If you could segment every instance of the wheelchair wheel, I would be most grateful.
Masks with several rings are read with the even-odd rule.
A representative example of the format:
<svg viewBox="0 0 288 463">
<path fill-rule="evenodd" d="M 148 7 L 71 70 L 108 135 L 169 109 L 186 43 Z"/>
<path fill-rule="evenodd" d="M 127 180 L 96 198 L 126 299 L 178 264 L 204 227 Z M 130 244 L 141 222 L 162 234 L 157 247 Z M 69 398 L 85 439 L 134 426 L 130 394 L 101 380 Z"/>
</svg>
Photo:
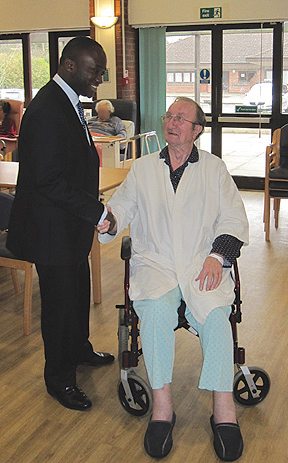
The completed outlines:
<svg viewBox="0 0 288 463">
<path fill-rule="evenodd" d="M 125 326 L 124 321 L 125 309 L 121 308 L 120 310 L 119 308 L 119 314 L 118 335 L 118 359 L 121 367 L 122 359 L 122 352 L 126 351 L 128 350 L 129 332 L 129 327 Z"/>
<path fill-rule="evenodd" d="M 268 374 L 262 369 L 258 367 L 249 367 L 250 373 L 252 374 L 253 380 L 256 386 L 257 392 L 259 393 L 259 397 L 253 397 L 250 390 L 245 377 L 241 369 L 237 372 L 234 378 L 233 392 L 235 400 L 240 404 L 246 406 L 252 406 L 256 405 L 265 399 L 270 389 L 270 379 Z"/>
<path fill-rule="evenodd" d="M 127 396 L 124 389 L 122 382 L 120 381 L 118 385 L 118 396 L 121 404 L 126 411 L 131 414 L 135 416 L 144 416 L 152 412 L 152 394 L 151 390 L 149 386 L 142 378 L 135 374 L 128 374 L 128 381 L 135 404 L 135 408 L 131 406 L 131 400 Z"/>
</svg>

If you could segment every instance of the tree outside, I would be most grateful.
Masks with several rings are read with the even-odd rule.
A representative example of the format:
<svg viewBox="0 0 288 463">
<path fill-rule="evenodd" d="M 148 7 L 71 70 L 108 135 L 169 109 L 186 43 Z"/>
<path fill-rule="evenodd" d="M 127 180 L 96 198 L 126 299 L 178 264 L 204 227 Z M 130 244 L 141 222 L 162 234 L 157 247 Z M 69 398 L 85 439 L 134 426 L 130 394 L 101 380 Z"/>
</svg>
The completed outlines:
<svg viewBox="0 0 288 463">
<path fill-rule="evenodd" d="M 19 89 L 19 91 L 24 98 L 23 60 L 22 53 L 22 44 L 20 40 L 9 41 L 4 41 L 0 42 L 0 90 L 9 89 Z M 35 43 L 31 42 L 31 56 L 32 78 L 33 94 L 49 81 L 50 76 L 49 69 L 49 60 L 48 43 Z"/>
</svg>

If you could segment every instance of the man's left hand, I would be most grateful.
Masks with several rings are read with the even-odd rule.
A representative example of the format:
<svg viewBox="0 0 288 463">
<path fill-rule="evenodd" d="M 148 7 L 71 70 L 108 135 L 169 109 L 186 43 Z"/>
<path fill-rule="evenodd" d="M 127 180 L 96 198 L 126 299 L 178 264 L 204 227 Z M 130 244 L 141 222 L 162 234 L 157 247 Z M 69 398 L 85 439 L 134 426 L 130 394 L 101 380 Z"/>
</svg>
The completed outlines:
<svg viewBox="0 0 288 463">
<path fill-rule="evenodd" d="M 208 256 L 205 261 L 203 265 L 202 269 L 195 281 L 200 281 L 199 286 L 201 292 L 204 288 L 205 281 L 207 277 L 206 291 L 211 291 L 217 288 L 220 284 L 222 280 L 223 267 L 219 261 L 213 257 Z"/>
</svg>

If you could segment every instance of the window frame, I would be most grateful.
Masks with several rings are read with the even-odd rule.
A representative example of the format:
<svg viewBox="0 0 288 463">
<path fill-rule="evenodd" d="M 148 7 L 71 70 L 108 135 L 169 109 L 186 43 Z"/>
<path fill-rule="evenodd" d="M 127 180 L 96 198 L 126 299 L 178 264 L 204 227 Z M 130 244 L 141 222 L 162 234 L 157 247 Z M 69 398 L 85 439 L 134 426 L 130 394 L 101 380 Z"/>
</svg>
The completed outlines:
<svg viewBox="0 0 288 463">
<path fill-rule="evenodd" d="M 21 40 L 22 44 L 23 75 L 24 89 L 24 108 L 27 108 L 32 99 L 32 77 L 31 54 L 31 46 L 30 33 L 12 33 L 10 34 L 0 34 L 0 41 L 9 40 Z M 58 45 L 59 37 L 63 37 L 90 36 L 90 29 L 84 29 L 86 30 L 68 31 L 58 31 L 48 32 L 49 56 L 50 78 L 53 78 L 58 68 L 59 58 Z"/>
</svg>

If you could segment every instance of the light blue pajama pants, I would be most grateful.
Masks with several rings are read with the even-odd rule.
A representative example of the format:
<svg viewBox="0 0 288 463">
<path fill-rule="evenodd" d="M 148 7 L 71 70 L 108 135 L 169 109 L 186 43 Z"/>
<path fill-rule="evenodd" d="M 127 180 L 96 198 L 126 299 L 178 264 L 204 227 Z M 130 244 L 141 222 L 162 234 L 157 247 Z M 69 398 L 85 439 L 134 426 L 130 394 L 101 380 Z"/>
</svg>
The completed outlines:
<svg viewBox="0 0 288 463">
<path fill-rule="evenodd" d="M 160 389 L 167 383 L 171 383 L 173 369 L 175 345 L 175 337 L 174 330 L 178 323 L 178 314 L 177 310 L 181 302 L 182 296 L 179 286 L 158 299 L 147 299 L 132 302 L 140 321 L 140 334 L 145 364 L 150 384 L 153 389 Z M 231 311 L 231 306 L 225 306 L 212 309 L 204 324 L 199 324 L 187 307 L 185 315 L 188 321 L 198 332 L 202 348 L 204 358 L 199 385 L 200 389 L 214 390 L 220 392 L 233 390 L 234 365 L 233 354 L 233 343 L 232 332 L 229 318 Z"/>
</svg>

